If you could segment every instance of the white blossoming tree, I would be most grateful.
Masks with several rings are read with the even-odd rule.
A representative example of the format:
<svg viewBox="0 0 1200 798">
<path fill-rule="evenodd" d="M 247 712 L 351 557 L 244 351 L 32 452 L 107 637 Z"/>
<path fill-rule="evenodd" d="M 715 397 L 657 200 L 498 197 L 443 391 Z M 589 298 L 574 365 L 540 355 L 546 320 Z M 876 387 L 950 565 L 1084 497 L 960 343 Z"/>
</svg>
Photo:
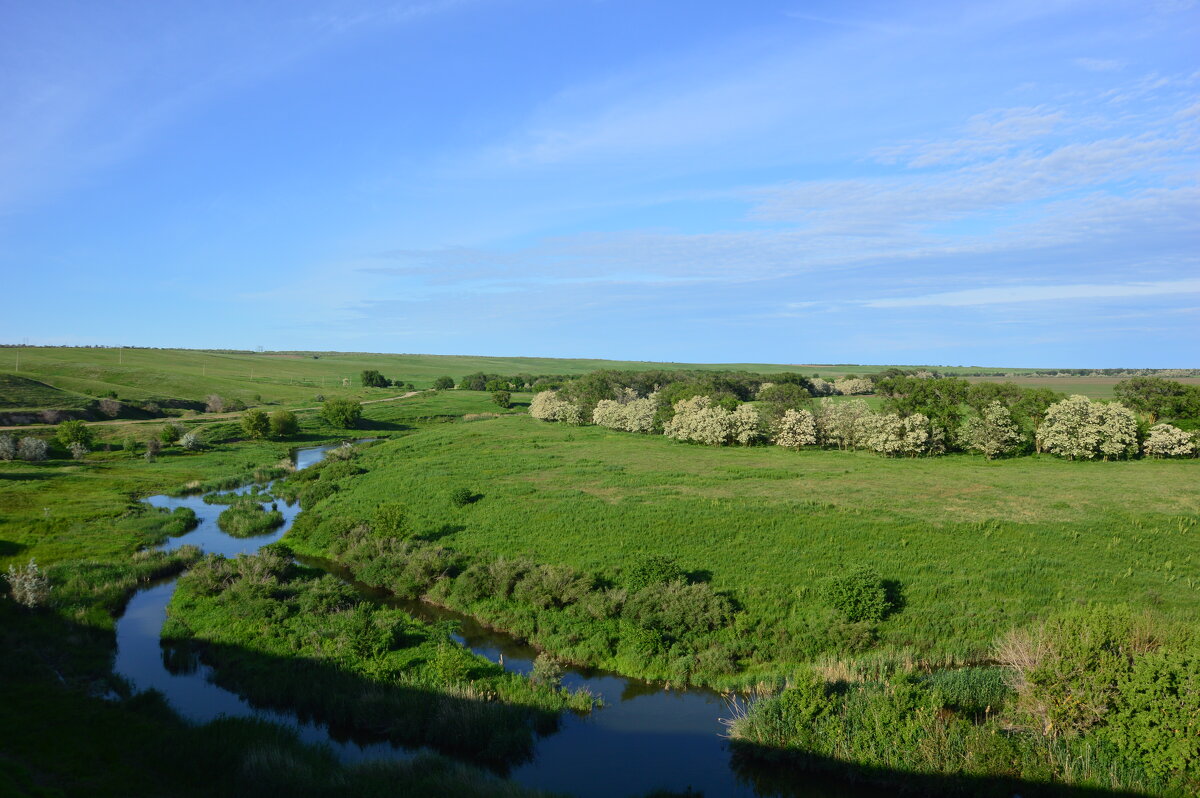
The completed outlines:
<svg viewBox="0 0 1200 798">
<path fill-rule="evenodd" d="M 730 415 L 729 419 L 731 436 L 734 441 L 743 446 L 751 445 L 765 438 L 765 433 L 762 419 L 758 411 L 751 404 L 741 404 Z"/>
<path fill-rule="evenodd" d="M 835 380 L 834 385 L 836 392 L 842 395 L 850 395 L 869 394 L 874 392 L 874 384 L 871 379 L 863 378 L 843 378 Z"/>
<path fill-rule="evenodd" d="M 979 414 L 969 417 L 964 423 L 959 433 L 962 443 L 965 448 L 981 452 L 989 459 L 1011 452 L 1021 444 L 1021 436 L 1018 428 L 1012 417 L 1011 413 L 1000 401 L 992 401 Z"/>
<path fill-rule="evenodd" d="M 814 415 L 807 410 L 788 409 L 777 421 L 774 428 L 774 440 L 776 445 L 786 448 L 799 449 L 808 445 L 815 445 L 817 441 L 816 421 Z"/>
<path fill-rule="evenodd" d="M 720 406 L 714 406 L 709 396 L 698 396 L 683 400 L 674 404 L 675 416 L 664 425 L 664 435 L 678 440 L 694 442 L 709 445 L 724 445 L 730 442 L 733 432 L 731 413 Z"/>
<path fill-rule="evenodd" d="M 818 406 L 816 417 L 818 440 L 823 446 L 835 446 L 840 449 L 852 449 L 859 447 L 864 431 L 864 419 L 869 418 L 872 414 L 865 400 L 840 401 L 829 399 L 823 399 Z"/>
<path fill-rule="evenodd" d="M 558 421 L 575 425 L 583 423 L 582 414 L 578 406 L 559 397 L 556 391 L 545 391 L 537 393 L 531 402 L 529 412 L 534 418 L 545 421 Z"/>
<path fill-rule="evenodd" d="M 1092 459 L 1098 456 L 1108 459 L 1129 456 L 1137 451 L 1137 428 L 1135 415 L 1122 404 L 1093 402 L 1087 396 L 1073 395 L 1067 399 L 1052 405 L 1047 409 L 1044 420 L 1038 431 L 1043 450 L 1071 459 Z"/>
<path fill-rule="evenodd" d="M 1191 457 L 1197 452 L 1196 440 L 1187 432 L 1170 424 L 1160 423 L 1150 428 L 1148 437 L 1143 446 L 1143 451 L 1146 456 L 1159 458 L 1170 457 Z"/>
</svg>

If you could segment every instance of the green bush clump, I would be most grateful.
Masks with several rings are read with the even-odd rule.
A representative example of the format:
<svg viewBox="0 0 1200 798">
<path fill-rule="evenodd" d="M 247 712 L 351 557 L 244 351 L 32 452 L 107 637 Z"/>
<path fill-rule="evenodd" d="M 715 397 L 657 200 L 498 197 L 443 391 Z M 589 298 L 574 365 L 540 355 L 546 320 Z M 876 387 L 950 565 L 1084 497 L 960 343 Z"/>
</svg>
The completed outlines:
<svg viewBox="0 0 1200 798">
<path fill-rule="evenodd" d="M 632 566 L 625 575 L 623 581 L 625 586 L 632 591 L 637 591 L 650 585 L 665 583 L 684 578 L 683 572 L 675 559 L 667 556 L 657 555 L 651 555 L 641 559 Z"/>
<path fill-rule="evenodd" d="M 251 499 L 232 504 L 218 516 L 218 527 L 234 537 L 247 537 L 264 534 L 281 525 L 284 521 L 282 513 L 277 510 L 267 511 L 261 504 Z"/>
<path fill-rule="evenodd" d="M 450 496 L 450 500 L 453 505 L 457 507 L 462 507 L 472 503 L 475 499 L 475 495 L 473 491 L 468 488 L 462 487 L 458 487 L 451 491 Z"/>
<path fill-rule="evenodd" d="M 371 519 L 371 529 L 377 536 L 398 538 L 406 535 L 409 531 L 409 514 L 406 506 L 397 502 L 386 502 L 376 506 L 372 512 Z"/>
<path fill-rule="evenodd" d="M 301 490 L 298 495 L 300 505 L 303 510 L 309 510 L 322 501 L 328 498 L 338 491 L 338 486 L 331 482 L 322 480 L 310 485 Z"/>
<path fill-rule="evenodd" d="M 885 584 L 878 571 L 868 566 L 856 566 L 843 574 L 830 577 L 826 580 L 822 591 L 825 601 L 845 620 L 852 623 L 863 622 L 875 622 L 883 619 L 892 606 Z"/>
<path fill-rule="evenodd" d="M 323 404 L 320 412 L 323 419 L 333 426 L 347 429 L 356 427 L 362 415 L 362 404 L 350 399 L 335 399 L 327 399 Z"/>
</svg>

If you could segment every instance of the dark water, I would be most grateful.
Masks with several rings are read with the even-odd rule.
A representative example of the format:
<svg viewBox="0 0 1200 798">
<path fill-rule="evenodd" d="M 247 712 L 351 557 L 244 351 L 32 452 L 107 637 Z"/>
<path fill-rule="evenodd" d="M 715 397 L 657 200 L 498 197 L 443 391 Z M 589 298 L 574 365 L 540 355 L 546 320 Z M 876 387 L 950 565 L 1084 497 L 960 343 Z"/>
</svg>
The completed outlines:
<svg viewBox="0 0 1200 798">
<path fill-rule="evenodd" d="M 733 770 L 721 719 L 730 715 L 726 697 L 708 690 L 672 689 L 611 674 L 575 668 L 566 672 L 563 682 L 569 689 L 586 688 L 603 700 L 604 706 L 583 717 L 566 712 L 559 731 L 539 740 L 534 759 L 509 775 L 525 785 L 587 798 L 641 795 L 656 789 L 684 790 L 690 787 L 710 798 L 770 795 L 819 796 L 862 794 L 844 785 L 799 782 L 785 789 L 760 790 Z M 128 678 L 138 690 L 158 689 L 182 716 L 201 723 L 223 715 L 267 719 L 294 729 L 305 742 L 327 744 L 345 761 L 412 756 L 413 751 L 383 743 L 365 744 L 344 738 L 322 725 L 306 722 L 291 714 L 254 708 L 238 695 L 210 682 L 211 669 L 199 663 L 185 672 L 167 667 L 168 652 L 160 645 L 160 634 L 176 581 L 172 578 L 138 591 L 117 623 L 116 672 Z M 261 537 L 237 539 L 220 532 L 215 520 L 225 506 L 205 504 L 200 496 L 180 497 L 153 496 L 146 501 L 160 508 L 191 507 L 201 521 L 193 531 L 169 540 L 162 548 L 174 549 L 186 543 L 229 557 L 252 552 L 283 537 L 300 508 L 280 502 L 284 525 Z M 458 620 L 458 642 L 512 671 L 528 673 L 536 652 L 505 635 L 485 629 L 468 617 L 417 602 L 393 602 L 425 620 Z M 320 461 L 328 447 L 298 450 L 297 465 L 299 469 Z"/>
</svg>

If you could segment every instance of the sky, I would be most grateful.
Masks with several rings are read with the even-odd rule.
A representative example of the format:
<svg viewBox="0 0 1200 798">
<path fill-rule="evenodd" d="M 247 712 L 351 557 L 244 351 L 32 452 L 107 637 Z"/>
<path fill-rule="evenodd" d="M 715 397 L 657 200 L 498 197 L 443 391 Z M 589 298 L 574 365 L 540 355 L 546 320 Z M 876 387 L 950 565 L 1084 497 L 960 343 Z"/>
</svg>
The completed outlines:
<svg viewBox="0 0 1200 798">
<path fill-rule="evenodd" d="M 879 363 L 1044 367 L 1200 367 L 1200 6 L 1191 0 L 992 0 L 985 2 L 466 0 L 233 2 L 0 0 L 0 343 L 517 355 L 698 362 Z"/>
</svg>

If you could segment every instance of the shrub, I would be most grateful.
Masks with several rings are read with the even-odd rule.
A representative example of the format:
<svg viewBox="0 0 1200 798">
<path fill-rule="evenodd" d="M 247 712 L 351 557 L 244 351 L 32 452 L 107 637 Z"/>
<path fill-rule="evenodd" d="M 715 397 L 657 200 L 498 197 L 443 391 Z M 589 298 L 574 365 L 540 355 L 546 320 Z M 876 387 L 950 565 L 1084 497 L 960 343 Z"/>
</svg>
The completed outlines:
<svg viewBox="0 0 1200 798">
<path fill-rule="evenodd" d="M 78 460 L 83 460 L 89 452 L 88 447 L 79 442 L 73 442 L 67 447 L 73 459 Z"/>
<path fill-rule="evenodd" d="M 122 449 L 132 456 L 136 456 L 137 452 L 141 445 L 140 441 L 135 436 L 127 436 L 122 443 Z"/>
<path fill-rule="evenodd" d="M 182 436 L 179 442 L 181 447 L 186 450 L 192 451 L 196 451 L 203 448 L 203 443 L 196 432 L 188 432 Z"/>
<path fill-rule="evenodd" d="M 158 438 L 151 437 L 147 440 L 146 445 L 145 458 L 147 462 L 154 462 L 161 449 L 162 446 Z"/>
<path fill-rule="evenodd" d="M 93 436 L 91 431 L 83 421 L 77 420 L 71 420 L 60 423 L 56 430 L 56 439 L 63 448 L 69 449 L 71 444 L 78 443 L 89 449 L 93 446 Z"/>
<path fill-rule="evenodd" d="M 1137 424 L 1133 413 L 1119 403 L 1092 402 L 1087 396 L 1073 395 L 1067 399 L 1049 406 L 1038 434 L 1042 447 L 1049 452 L 1071 459 L 1090 459 L 1100 456 L 1104 459 L 1123 457 L 1137 452 Z"/>
<path fill-rule="evenodd" d="M 624 576 L 623 583 L 632 593 L 651 585 L 667 583 L 684 577 L 683 571 L 674 558 L 661 555 L 651 555 L 642 558 L 632 565 Z"/>
<path fill-rule="evenodd" d="M 210 394 L 206 399 L 206 412 L 215 413 L 224 412 L 227 406 L 226 400 L 218 394 Z"/>
<path fill-rule="evenodd" d="M 529 678 L 534 684 L 548 686 L 554 688 L 560 687 L 565 668 L 556 659 L 547 653 L 542 652 L 535 657 Z"/>
<path fill-rule="evenodd" d="M 7 461 L 11 461 L 17 459 L 17 441 L 11 434 L 0 434 L 0 460 Z"/>
<path fill-rule="evenodd" d="M 631 595 L 627 600 L 622 610 L 622 617 L 643 627 L 658 630 L 667 634 L 674 635 L 708 631 L 726 626 L 731 618 L 733 609 L 728 599 L 715 593 L 707 583 L 689 584 L 680 579 L 666 583 L 650 585 Z"/>
<path fill-rule="evenodd" d="M 1187 432 L 1169 424 L 1155 424 L 1150 430 L 1143 447 L 1144 455 L 1151 457 L 1185 457 L 1192 456 L 1196 451 L 1196 445 L 1191 435 Z"/>
<path fill-rule="evenodd" d="M 710 445 L 724 445 L 730 442 L 736 432 L 732 413 L 719 405 L 714 405 L 709 396 L 696 396 L 674 403 L 674 416 L 663 425 L 664 435 L 678 440 Z"/>
<path fill-rule="evenodd" d="M 570 402 L 560 398 L 557 391 L 542 391 L 535 395 L 530 405 L 529 414 L 535 418 L 545 421 L 559 421 L 570 424 L 582 424 L 581 412 L 578 407 Z"/>
<path fill-rule="evenodd" d="M 362 405 L 354 400 L 336 398 L 325 401 L 322 406 L 321 413 L 322 418 L 333 426 L 344 428 L 353 428 L 357 426 L 362 414 Z"/>
<path fill-rule="evenodd" d="M 276 510 L 268 511 L 256 501 L 249 499 L 232 504 L 218 516 L 218 527 L 234 537 L 246 537 L 266 533 L 285 522 L 282 513 Z"/>
<path fill-rule="evenodd" d="M 7 573 L 6 578 L 9 583 L 12 596 L 16 602 L 30 608 L 35 608 L 43 605 L 48 601 L 51 590 L 51 585 L 49 579 L 38 567 L 35 561 L 31 558 L 26 566 L 20 569 L 10 564 Z"/>
<path fill-rule="evenodd" d="M 110 418 L 114 418 L 118 416 L 122 407 L 121 403 L 115 399 L 115 397 L 110 398 L 106 397 L 99 400 L 98 405 L 98 410 L 103 414 Z"/>
<path fill-rule="evenodd" d="M 23 460 L 32 462 L 37 461 L 43 461 L 47 459 L 49 451 L 49 446 L 47 442 L 41 439 L 27 436 L 22 438 L 19 442 L 17 449 L 18 457 Z"/>
<path fill-rule="evenodd" d="M 875 569 L 868 566 L 857 566 L 843 574 L 829 577 L 823 586 L 822 593 L 824 599 L 843 619 L 851 623 L 880 621 L 892 607 L 883 579 Z"/>
<path fill-rule="evenodd" d="M 298 432 L 299 428 L 297 417 L 293 412 L 281 409 L 271 413 L 269 419 L 270 436 L 277 438 L 293 436 Z"/>
<path fill-rule="evenodd" d="M 361 384 L 365 387 L 378 387 L 385 388 L 391 386 L 391 381 L 384 377 L 378 370 L 371 369 L 361 371 Z"/>
<path fill-rule="evenodd" d="M 407 533 L 409 525 L 409 514 L 406 505 L 396 502 L 386 502 L 376 506 L 372 512 L 371 519 L 371 529 L 377 536 L 388 537 L 402 537 Z"/>
<path fill-rule="evenodd" d="M 243 431 L 248 438 L 253 439 L 261 439 L 267 437 L 270 431 L 270 423 L 267 415 L 264 411 L 257 409 L 251 409 L 242 414 L 241 423 Z"/>
<path fill-rule="evenodd" d="M 498 390 L 492 394 L 492 401 L 501 408 L 509 408 L 512 404 L 510 391 L 504 390 Z"/>
<path fill-rule="evenodd" d="M 837 401 L 823 398 L 818 407 L 815 416 L 819 443 L 824 446 L 835 446 L 840 449 L 854 449 L 861 446 L 865 430 L 864 421 L 872 416 L 869 406 L 864 400 Z"/>
<path fill-rule="evenodd" d="M 469 489 L 462 486 L 451 491 L 450 496 L 450 500 L 453 505 L 458 507 L 462 507 L 472 503 L 475 499 L 475 494 Z"/>
<path fill-rule="evenodd" d="M 436 379 L 433 384 L 433 387 L 438 390 L 445 390 L 454 388 L 455 382 L 453 378 L 448 376 L 444 376 Z"/>
<path fill-rule="evenodd" d="M 176 424 L 167 424 L 160 430 L 159 437 L 164 445 L 171 445 L 177 443 L 182 436 L 182 429 Z"/>
<path fill-rule="evenodd" d="M 336 484 L 323 480 L 310 485 L 300 492 L 299 497 L 299 502 L 302 510 L 309 510 L 317 504 L 333 495 L 338 489 Z"/>
</svg>

